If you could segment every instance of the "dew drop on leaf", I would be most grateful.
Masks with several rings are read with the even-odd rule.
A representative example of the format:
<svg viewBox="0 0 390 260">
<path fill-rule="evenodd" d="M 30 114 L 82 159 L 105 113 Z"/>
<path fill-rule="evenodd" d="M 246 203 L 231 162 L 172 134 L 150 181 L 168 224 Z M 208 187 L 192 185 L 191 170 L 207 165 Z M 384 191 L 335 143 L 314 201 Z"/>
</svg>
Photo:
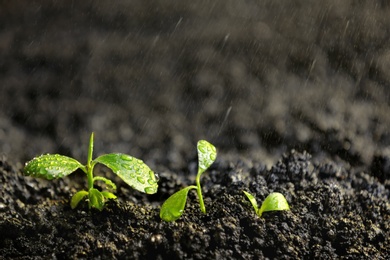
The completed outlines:
<svg viewBox="0 0 390 260">
<path fill-rule="evenodd" d="M 151 194 L 155 193 L 155 188 L 149 187 L 147 187 L 143 190 L 146 192 L 144 193 Z"/>
<path fill-rule="evenodd" d="M 126 154 L 123 154 L 120 156 L 122 160 L 129 161 L 133 161 L 133 157 L 125 155 Z"/>
<path fill-rule="evenodd" d="M 137 179 L 140 183 L 145 184 L 145 180 L 141 177 L 137 177 Z"/>
<path fill-rule="evenodd" d="M 124 164 L 121 166 L 127 170 L 132 170 L 132 167 L 131 166 L 127 164 Z"/>
<path fill-rule="evenodd" d="M 154 179 L 155 177 L 155 173 L 154 175 L 153 171 L 149 171 L 149 175 L 151 179 Z"/>
<path fill-rule="evenodd" d="M 207 152 L 206 151 L 206 149 L 204 145 L 200 144 L 198 147 L 199 151 L 203 153 Z"/>
</svg>

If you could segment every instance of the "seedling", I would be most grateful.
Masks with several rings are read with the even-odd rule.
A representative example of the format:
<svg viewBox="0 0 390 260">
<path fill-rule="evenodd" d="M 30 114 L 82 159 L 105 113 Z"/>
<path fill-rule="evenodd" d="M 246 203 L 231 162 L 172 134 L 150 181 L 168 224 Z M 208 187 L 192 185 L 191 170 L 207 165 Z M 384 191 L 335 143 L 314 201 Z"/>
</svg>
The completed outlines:
<svg viewBox="0 0 390 260">
<path fill-rule="evenodd" d="M 89 208 L 93 207 L 99 210 L 103 209 L 105 202 L 109 199 L 117 199 L 116 195 L 109 191 L 100 191 L 94 187 L 95 181 L 103 181 L 109 190 L 116 191 L 116 185 L 110 180 L 106 178 L 98 176 L 94 177 L 93 174 L 94 167 L 97 163 L 101 163 L 109 168 L 131 187 L 139 191 L 149 194 L 153 194 L 157 192 L 158 184 L 154 173 L 143 161 L 125 154 L 117 153 L 106 154 L 98 157 L 92 161 L 94 132 L 90 137 L 87 164 L 83 165 L 75 159 L 65 156 L 57 154 L 48 154 L 39 156 L 26 163 L 24 173 L 29 176 L 42 178 L 50 180 L 64 177 L 79 169 L 79 168 L 86 173 L 88 181 L 88 190 L 82 190 L 73 195 L 71 202 L 71 208 L 74 209 L 83 198 L 87 197 Z"/>
<path fill-rule="evenodd" d="M 182 189 L 169 197 L 163 204 L 160 211 L 160 218 L 168 222 L 174 221 L 181 217 L 182 213 L 183 214 L 186 203 L 188 192 L 192 189 L 196 189 L 198 197 L 201 211 L 205 214 L 206 210 L 203 199 L 201 187 L 200 182 L 200 177 L 211 165 L 215 161 L 217 153 L 216 149 L 213 145 L 208 142 L 204 140 L 200 140 L 197 144 L 198 158 L 198 172 L 196 178 L 196 186 L 192 185 Z"/>
<path fill-rule="evenodd" d="M 287 201 L 283 194 L 276 192 L 271 193 L 266 197 L 259 210 L 256 200 L 254 196 L 249 193 L 245 191 L 243 191 L 246 196 L 247 196 L 253 207 L 256 213 L 259 217 L 261 217 L 263 212 L 269 211 L 284 210 L 288 210 L 290 209 Z"/>
</svg>

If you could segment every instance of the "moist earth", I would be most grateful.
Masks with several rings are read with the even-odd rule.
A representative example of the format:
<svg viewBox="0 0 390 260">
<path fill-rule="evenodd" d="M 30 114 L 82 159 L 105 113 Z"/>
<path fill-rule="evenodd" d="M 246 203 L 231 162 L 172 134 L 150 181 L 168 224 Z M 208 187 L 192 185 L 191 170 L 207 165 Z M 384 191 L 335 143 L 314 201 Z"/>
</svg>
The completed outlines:
<svg viewBox="0 0 390 260">
<path fill-rule="evenodd" d="M 189 1 L 116 1 L 17 1 L 0 3 L 0 207 L 0 256 L 5 259 L 89 258 L 100 259 L 314 259 L 390 259 L 390 131 L 390 40 L 390 5 L 383 1 L 255 1 L 220 1 L 194 3 Z M 147 195 L 133 190 L 105 167 L 97 167 L 94 174 L 112 179 L 118 186 L 116 201 L 110 201 L 102 211 L 90 210 L 85 201 L 72 211 L 68 202 L 74 193 L 86 187 L 84 172 L 77 171 L 66 178 L 50 181 L 23 176 L 24 162 L 42 153 L 57 153 L 73 157 L 83 162 L 87 157 L 88 136 L 95 131 L 95 156 L 112 152 L 123 152 L 144 160 L 159 176 L 159 189 L 155 195 Z M 218 148 L 217 160 L 201 179 L 207 214 L 200 211 L 196 193 L 191 191 L 183 216 L 175 222 L 167 223 L 159 219 L 159 207 L 174 192 L 194 183 L 197 170 L 196 141 L 206 139 Z M 258 218 L 243 190 L 252 193 L 260 204 L 270 192 L 280 192 L 285 195 L 291 210 L 267 212 Z"/>
</svg>

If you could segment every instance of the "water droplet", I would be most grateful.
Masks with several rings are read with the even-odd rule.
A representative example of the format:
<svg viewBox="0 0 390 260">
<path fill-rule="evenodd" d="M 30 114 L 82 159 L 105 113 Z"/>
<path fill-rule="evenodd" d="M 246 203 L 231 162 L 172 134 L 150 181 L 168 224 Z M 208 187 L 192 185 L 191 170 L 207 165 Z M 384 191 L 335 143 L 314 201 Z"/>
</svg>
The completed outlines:
<svg viewBox="0 0 390 260">
<path fill-rule="evenodd" d="M 151 178 L 152 180 L 155 179 L 155 175 L 153 171 L 149 171 L 150 180 Z"/>
<path fill-rule="evenodd" d="M 201 144 L 199 144 L 198 149 L 201 153 L 205 153 L 206 151 L 205 147 Z"/>
<path fill-rule="evenodd" d="M 123 154 L 119 157 L 123 160 L 128 161 L 133 161 L 133 157 Z"/>
<path fill-rule="evenodd" d="M 127 170 L 132 170 L 132 167 L 128 164 L 122 164 L 122 167 L 126 169 Z"/>
<path fill-rule="evenodd" d="M 137 179 L 141 184 L 145 184 L 145 180 L 141 177 L 137 177 Z"/>
<path fill-rule="evenodd" d="M 154 194 L 156 192 L 156 188 L 152 187 L 147 187 L 144 189 L 145 193 L 150 194 Z"/>
<path fill-rule="evenodd" d="M 147 183 L 148 182 L 151 186 L 152 185 L 156 183 L 156 181 L 152 179 L 148 179 Z"/>
</svg>

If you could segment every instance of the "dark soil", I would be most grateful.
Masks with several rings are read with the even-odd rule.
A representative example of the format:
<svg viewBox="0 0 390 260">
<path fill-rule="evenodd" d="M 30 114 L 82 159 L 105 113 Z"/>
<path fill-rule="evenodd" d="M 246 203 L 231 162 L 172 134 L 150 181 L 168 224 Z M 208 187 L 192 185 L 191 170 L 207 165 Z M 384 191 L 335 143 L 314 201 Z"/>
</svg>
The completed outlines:
<svg viewBox="0 0 390 260">
<path fill-rule="evenodd" d="M 385 1 L 200 1 L 27 1 L 0 1 L 0 154 L 0 159 L 0 259 L 61 259 L 65 258 L 138 259 L 337 259 L 390 259 L 390 37 L 390 5 Z M 118 200 L 109 202 L 103 211 L 91 210 L 84 202 L 75 210 L 70 209 L 69 200 L 76 191 L 86 187 L 85 177 L 79 171 L 63 179 L 49 181 L 23 176 L 23 162 L 43 153 L 57 153 L 74 157 L 82 162 L 86 161 L 88 138 L 95 131 L 95 155 L 112 152 L 123 152 L 144 160 L 160 177 L 158 193 L 154 195 L 146 195 L 133 190 L 102 166 L 96 169 L 96 174 L 110 177 L 118 186 Z M 184 216 L 175 222 L 167 223 L 159 219 L 159 207 L 172 193 L 194 182 L 197 169 L 196 141 L 204 138 L 215 145 L 219 152 L 217 160 L 201 180 L 208 214 L 200 213 L 196 193 L 190 193 Z M 250 191 L 260 203 L 271 192 L 276 191 L 285 194 L 292 211 L 265 212 L 259 219 L 242 190 Z"/>
</svg>

